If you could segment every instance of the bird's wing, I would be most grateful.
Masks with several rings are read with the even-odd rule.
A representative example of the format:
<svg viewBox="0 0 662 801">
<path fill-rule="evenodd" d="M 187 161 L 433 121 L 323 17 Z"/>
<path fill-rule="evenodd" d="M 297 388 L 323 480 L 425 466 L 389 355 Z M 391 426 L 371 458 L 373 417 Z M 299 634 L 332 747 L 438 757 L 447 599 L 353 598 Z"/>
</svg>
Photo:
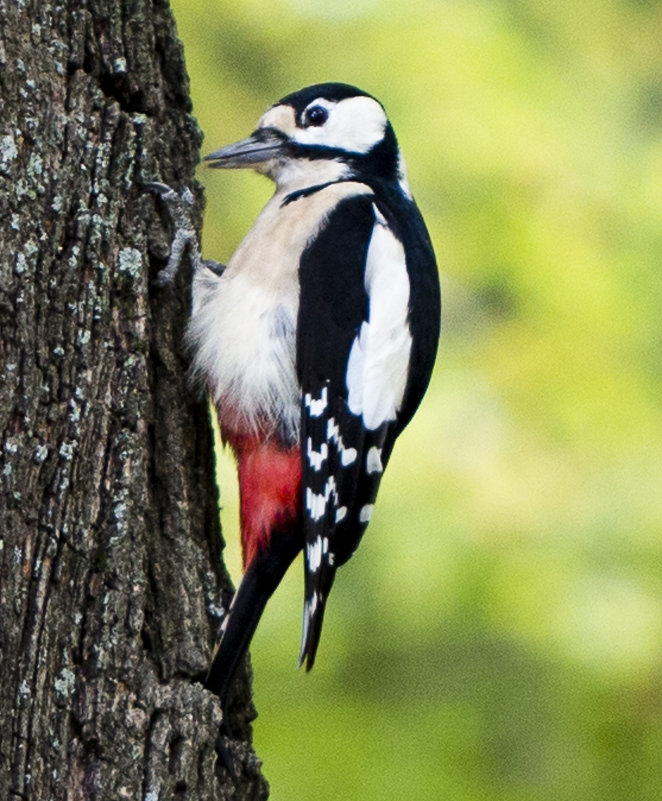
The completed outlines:
<svg viewBox="0 0 662 801">
<path fill-rule="evenodd" d="M 333 210 L 321 231 L 303 253 L 300 266 L 301 295 L 297 333 L 297 369 L 302 391 L 301 439 L 304 534 L 305 603 L 300 661 L 312 668 L 319 639 L 325 604 L 337 568 L 353 554 L 369 521 L 381 478 L 398 430 L 398 414 L 407 383 L 411 348 L 409 325 L 409 286 L 403 246 L 379 210 L 372 194 L 346 198 Z"/>
</svg>

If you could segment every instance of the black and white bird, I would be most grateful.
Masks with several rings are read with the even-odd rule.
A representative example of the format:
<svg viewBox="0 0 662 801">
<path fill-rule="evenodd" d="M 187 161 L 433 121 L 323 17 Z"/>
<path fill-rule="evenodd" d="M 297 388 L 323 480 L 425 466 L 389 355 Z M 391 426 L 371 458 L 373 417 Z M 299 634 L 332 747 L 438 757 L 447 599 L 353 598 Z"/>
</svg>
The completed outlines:
<svg viewBox="0 0 662 801">
<path fill-rule="evenodd" d="M 297 554 L 303 550 L 305 591 L 300 662 L 313 667 L 326 603 L 337 569 L 352 556 L 370 520 L 380 481 L 398 435 L 411 419 L 427 387 L 435 359 L 440 329 L 440 293 L 436 263 L 426 227 L 409 189 L 402 155 L 382 105 L 372 96 L 348 84 L 328 83 L 311 86 L 284 97 L 263 114 L 253 135 L 205 157 L 211 168 L 252 168 L 274 180 L 277 189 L 224 269 L 202 261 L 194 276 L 193 309 L 188 331 L 195 373 L 206 382 L 218 412 L 223 440 L 237 456 L 244 575 L 226 619 L 206 685 L 225 700 L 238 664 L 246 650 L 268 600 Z"/>
</svg>

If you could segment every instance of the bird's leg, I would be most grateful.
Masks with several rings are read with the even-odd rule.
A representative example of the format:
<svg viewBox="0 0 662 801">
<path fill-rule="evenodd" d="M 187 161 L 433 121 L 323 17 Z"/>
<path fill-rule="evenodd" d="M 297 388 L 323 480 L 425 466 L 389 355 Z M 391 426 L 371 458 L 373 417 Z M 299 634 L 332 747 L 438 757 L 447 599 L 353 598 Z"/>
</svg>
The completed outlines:
<svg viewBox="0 0 662 801">
<path fill-rule="evenodd" d="M 196 231 L 190 215 L 190 210 L 194 203 L 194 195 L 188 187 L 184 187 L 179 194 L 166 184 L 158 182 L 147 182 L 145 186 L 147 190 L 158 195 L 164 203 L 174 226 L 174 234 L 168 264 L 158 274 L 154 282 L 156 286 L 162 287 L 172 282 L 178 270 L 184 250 L 188 245 L 195 275 L 207 269 L 220 276 L 224 270 L 224 266 L 215 261 L 202 259 Z"/>
</svg>

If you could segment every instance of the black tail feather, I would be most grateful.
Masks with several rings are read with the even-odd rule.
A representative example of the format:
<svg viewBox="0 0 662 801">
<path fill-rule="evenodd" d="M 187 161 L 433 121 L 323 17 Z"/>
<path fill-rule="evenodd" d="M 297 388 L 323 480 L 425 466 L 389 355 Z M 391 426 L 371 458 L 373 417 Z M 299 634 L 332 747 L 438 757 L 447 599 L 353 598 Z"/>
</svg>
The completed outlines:
<svg viewBox="0 0 662 801">
<path fill-rule="evenodd" d="M 248 648 L 270 595 L 260 591 L 256 577 L 247 570 L 224 622 L 223 633 L 214 655 L 205 683 L 206 688 L 218 695 L 224 708 L 228 691 L 242 657 Z"/>
<path fill-rule="evenodd" d="M 301 548 L 300 535 L 278 532 L 273 535 L 266 550 L 258 553 L 248 567 L 237 591 L 222 627 L 222 634 L 204 685 L 219 697 L 224 712 L 228 693 L 237 669 L 250 644 L 267 602 L 280 582 L 289 566 Z"/>
<path fill-rule="evenodd" d="M 299 659 L 299 668 L 305 662 L 307 672 L 312 669 L 320 639 L 326 603 L 335 577 L 335 568 L 324 559 L 316 571 L 311 571 L 306 559 L 304 559 L 305 579 L 305 593 L 302 635 Z"/>
</svg>

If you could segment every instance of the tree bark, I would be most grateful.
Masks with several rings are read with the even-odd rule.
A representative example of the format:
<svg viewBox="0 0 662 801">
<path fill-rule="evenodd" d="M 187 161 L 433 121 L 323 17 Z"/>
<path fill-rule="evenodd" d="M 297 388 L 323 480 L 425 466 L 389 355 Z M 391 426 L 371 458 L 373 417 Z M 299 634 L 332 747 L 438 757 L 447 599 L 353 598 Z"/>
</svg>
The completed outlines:
<svg viewBox="0 0 662 801">
<path fill-rule="evenodd" d="M 186 384 L 182 335 L 189 306 L 190 272 L 182 271 L 173 286 L 157 290 L 151 282 L 167 257 L 171 233 L 167 218 L 142 184 L 151 180 L 192 187 L 201 201 L 193 176 L 201 136 L 191 111 L 183 57 L 166 0 L 0 0 L 0 432 L 2 497 L 0 507 L 0 798 L 60 799 L 263 799 L 269 794 L 250 744 L 251 703 L 247 668 L 233 705 L 235 781 L 216 762 L 214 743 L 221 716 L 217 700 L 198 683 L 207 668 L 222 611 L 231 596 L 231 584 L 222 562 L 212 447 L 206 404 L 193 398 Z"/>
</svg>

